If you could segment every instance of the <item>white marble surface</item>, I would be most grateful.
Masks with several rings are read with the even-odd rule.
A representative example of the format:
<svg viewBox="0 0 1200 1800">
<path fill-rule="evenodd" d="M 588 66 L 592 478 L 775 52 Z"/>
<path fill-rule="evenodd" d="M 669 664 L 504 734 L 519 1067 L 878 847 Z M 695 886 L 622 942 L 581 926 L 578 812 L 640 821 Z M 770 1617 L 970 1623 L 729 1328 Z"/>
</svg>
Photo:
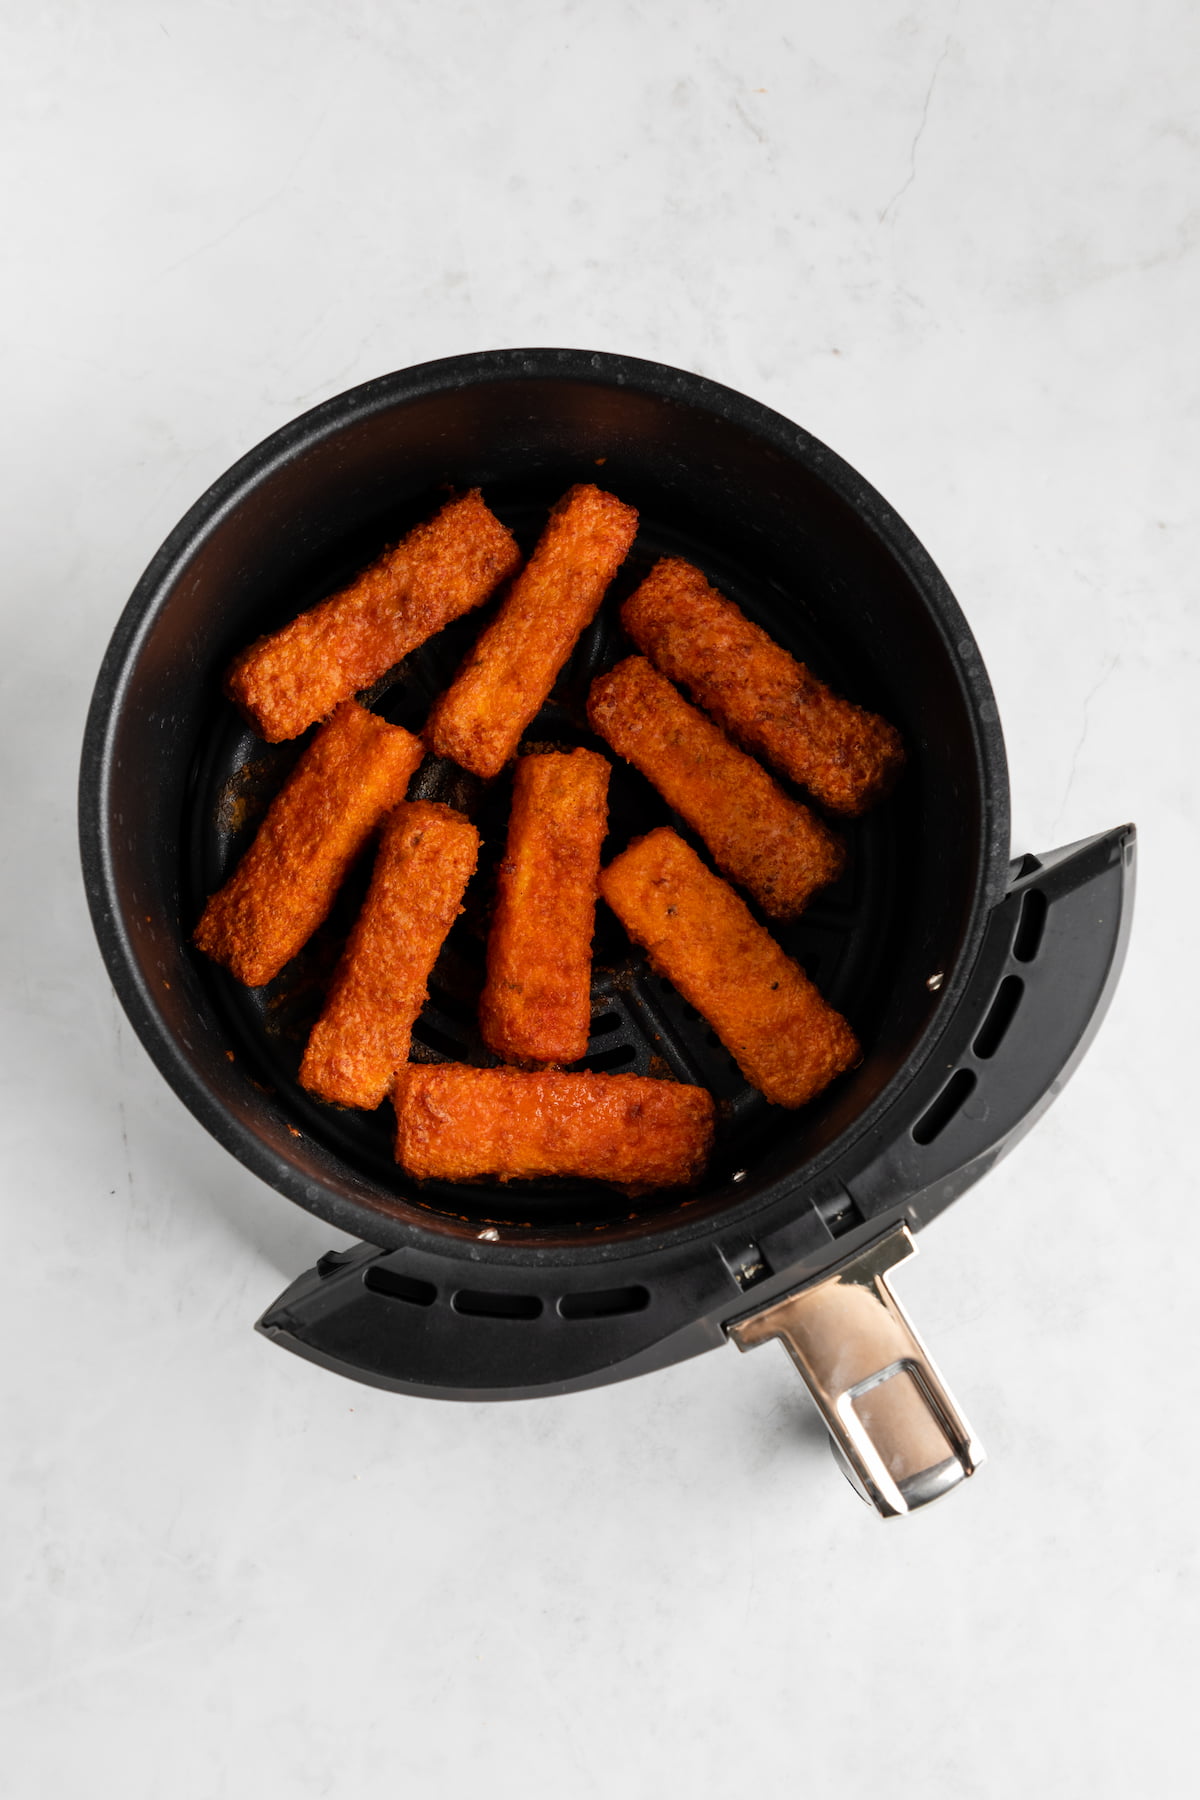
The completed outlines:
<svg viewBox="0 0 1200 1800">
<path fill-rule="evenodd" d="M 247 1796 L 803 1794 L 984 1797 L 1182 1795 L 1195 1682 L 1196 1040 L 1197 751 L 1197 82 L 1200 16 L 1188 0 L 799 3 L 165 3 L 7 7 L 0 65 L 4 251 L 2 692 L 4 1278 L 3 1791 L 14 1800 Z M 694 368 L 765 400 L 824 438 L 880 487 L 930 548 L 967 610 L 995 682 L 1011 754 L 1016 848 L 1043 849 L 1133 817 L 1143 830 L 1139 916 L 1125 979 L 1102 1035 L 1067 1093 L 1013 1158 L 932 1230 L 899 1283 L 992 1454 L 977 1482 L 915 1520 L 883 1526 L 836 1474 L 782 1356 L 717 1354 L 644 1381 L 562 1401 L 489 1408 L 407 1402 L 332 1379 L 253 1336 L 251 1319 L 336 1236 L 253 1180 L 203 1133 L 156 1075 L 111 997 L 82 904 L 72 820 L 77 746 L 91 681 L 117 612 L 157 543 L 212 477 L 296 411 L 379 372 L 463 349 L 549 343 L 628 351 Z"/>
</svg>

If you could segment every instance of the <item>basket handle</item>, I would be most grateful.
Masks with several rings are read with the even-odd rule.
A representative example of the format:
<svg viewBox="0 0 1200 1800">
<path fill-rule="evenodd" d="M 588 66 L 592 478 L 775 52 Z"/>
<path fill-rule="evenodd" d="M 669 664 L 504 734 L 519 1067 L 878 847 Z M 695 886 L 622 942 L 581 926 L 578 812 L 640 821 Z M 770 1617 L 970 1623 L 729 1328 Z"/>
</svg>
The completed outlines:
<svg viewBox="0 0 1200 1800">
<path fill-rule="evenodd" d="M 907 1225 L 900 1224 L 821 1278 L 729 1324 L 728 1334 L 743 1352 L 771 1339 L 780 1340 L 807 1384 L 854 1484 L 884 1517 L 908 1514 L 951 1490 L 976 1471 L 986 1457 L 926 1349 L 888 1285 L 888 1272 L 917 1251 Z"/>
</svg>

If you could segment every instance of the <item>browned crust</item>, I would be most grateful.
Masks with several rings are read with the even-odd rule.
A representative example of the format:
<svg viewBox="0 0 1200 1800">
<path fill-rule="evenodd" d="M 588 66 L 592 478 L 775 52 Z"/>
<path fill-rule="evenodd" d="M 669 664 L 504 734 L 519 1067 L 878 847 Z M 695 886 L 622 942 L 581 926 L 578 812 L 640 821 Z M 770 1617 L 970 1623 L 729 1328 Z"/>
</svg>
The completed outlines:
<svg viewBox="0 0 1200 1800">
<path fill-rule="evenodd" d="M 426 1000 L 429 975 L 446 936 L 460 911 L 463 894 L 478 861 L 479 835 L 473 824 L 448 807 L 428 801 L 400 804 L 385 823 L 367 897 L 336 970 L 324 1010 L 311 1033 L 300 1068 L 300 1084 L 327 1102 L 370 1110 L 380 1105 L 408 1057 L 413 1024 Z"/>
<path fill-rule="evenodd" d="M 900 733 L 883 719 L 837 696 L 708 583 L 701 571 L 678 557 L 661 559 L 624 605 L 621 616 L 625 631 L 661 672 L 684 687 L 738 743 L 762 756 L 834 811 L 854 815 L 862 812 L 891 788 L 905 759 Z"/>
<path fill-rule="evenodd" d="M 530 561 L 514 583 L 496 618 L 487 626 L 453 684 L 433 710 L 424 735 L 434 753 L 449 758 L 481 777 L 494 777 L 515 752 L 522 732 L 543 704 L 579 636 L 594 617 L 607 588 L 633 542 L 637 527 L 637 511 L 594 485 L 572 487 L 554 509 Z"/>
<path fill-rule="evenodd" d="M 651 963 L 707 1019 L 748 1080 L 773 1103 L 795 1108 L 810 1100 L 836 1076 L 859 1060 L 860 1048 L 848 1023 L 826 1001 L 726 883 L 710 872 L 676 833 L 663 826 L 634 843 L 601 873 L 601 893 L 631 937 L 645 948 Z"/>
<path fill-rule="evenodd" d="M 631 1075 L 476 1068 L 462 1064 L 409 1065 L 399 1075 L 394 1096 L 397 1115 L 396 1159 L 412 1176 L 453 1181 L 559 1176 L 599 1180 L 639 1189 L 688 1185 L 701 1177 L 711 1149 L 715 1112 L 712 1098 L 705 1089 Z"/>
<path fill-rule="evenodd" d="M 592 683 L 587 714 L 595 730 L 625 759 L 638 768 L 705 842 L 722 871 L 752 894 L 769 916 L 783 920 L 796 918 L 816 890 L 838 878 L 846 855 L 840 839 L 805 806 L 791 799 L 759 763 L 733 745 L 720 729 L 694 707 L 643 657 L 630 657 Z"/>
<path fill-rule="evenodd" d="M 579 748 L 573 752 L 523 756 L 517 765 L 504 861 L 500 864 L 496 905 L 488 943 L 488 971 L 479 1011 L 482 1038 L 493 1052 L 512 1062 L 571 1063 L 585 1054 L 590 1033 L 590 983 L 594 919 L 600 851 L 607 828 L 608 760 L 595 752 Z"/>
<path fill-rule="evenodd" d="M 251 846 L 226 884 L 209 899 L 193 937 L 196 946 L 251 988 L 270 981 L 324 920 L 349 866 L 383 816 L 404 797 L 408 782 L 423 757 L 419 739 L 350 701 L 344 702 L 303 752 L 292 773 L 271 804 Z"/>
<path fill-rule="evenodd" d="M 366 687 L 449 622 L 482 603 L 520 564 L 516 541 L 485 504 L 477 489 L 446 504 L 434 519 L 421 524 L 337 594 L 304 613 L 281 630 L 257 641 L 235 659 L 226 676 L 226 692 L 261 736 L 272 743 L 297 736 L 344 699 Z"/>
</svg>

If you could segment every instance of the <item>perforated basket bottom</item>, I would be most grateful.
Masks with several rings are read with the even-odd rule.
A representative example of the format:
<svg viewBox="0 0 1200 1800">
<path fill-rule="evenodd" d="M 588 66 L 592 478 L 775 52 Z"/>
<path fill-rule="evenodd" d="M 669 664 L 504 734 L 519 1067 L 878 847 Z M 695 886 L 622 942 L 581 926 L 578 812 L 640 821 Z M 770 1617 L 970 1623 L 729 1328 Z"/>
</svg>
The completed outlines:
<svg viewBox="0 0 1200 1800">
<path fill-rule="evenodd" d="M 547 1182 L 413 1187 L 394 1163 L 392 1105 L 367 1114 L 325 1106 L 302 1091 L 296 1079 L 301 1054 L 369 877 L 369 859 L 352 873 L 326 925 L 275 981 L 259 991 L 247 990 L 201 959 L 203 974 L 239 1054 L 305 1132 L 386 1192 L 456 1219 L 592 1228 L 680 1205 L 679 1193 L 630 1198 L 603 1183 Z M 706 1086 L 719 1104 L 718 1144 L 700 1199 L 836 1103 L 838 1084 L 800 1115 L 770 1106 L 749 1086 L 706 1022 L 649 966 L 602 902 L 596 908 L 591 1037 L 581 1068 L 665 1077 Z M 584 707 L 591 680 L 633 649 L 619 631 L 618 606 L 661 554 L 683 555 L 700 565 L 721 590 L 842 693 L 886 711 L 884 698 L 864 690 L 864 671 L 844 665 L 818 627 L 821 596 L 780 596 L 709 548 L 644 518 L 634 550 L 523 742 L 530 746 L 599 748 L 614 762 L 605 863 L 636 836 L 666 822 L 705 855 L 704 847 L 643 778 L 590 733 Z M 847 872 L 792 925 L 769 928 L 832 1003 L 849 1018 L 867 1049 L 884 1013 L 905 891 L 899 875 L 905 801 L 902 792 L 861 821 L 835 820 L 850 850 Z M 486 785 L 450 763 L 428 757 L 411 784 L 410 797 L 441 800 L 471 816 L 483 838 L 479 870 L 432 975 L 429 1000 L 414 1029 L 412 1060 L 495 1063 L 479 1038 L 476 1020 L 497 862 L 504 848 L 512 775 Z M 307 740 L 265 746 L 223 701 L 194 774 L 185 894 L 192 910 L 183 925 L 190 930 L 207 896 L 226 879 Z M 389 721 L 419 731 L 493 607 L 450 626 L 360 698 Z M 311 591 L 283 596 L 277 617 L 254 623 L 246 638 L 276 626 L 350 577 L 380 550 L 382 537 L 349 550 L 342 566 L 315 573 Z M 557 493 L 494 507 L 529 552 Z"/>
</svg>

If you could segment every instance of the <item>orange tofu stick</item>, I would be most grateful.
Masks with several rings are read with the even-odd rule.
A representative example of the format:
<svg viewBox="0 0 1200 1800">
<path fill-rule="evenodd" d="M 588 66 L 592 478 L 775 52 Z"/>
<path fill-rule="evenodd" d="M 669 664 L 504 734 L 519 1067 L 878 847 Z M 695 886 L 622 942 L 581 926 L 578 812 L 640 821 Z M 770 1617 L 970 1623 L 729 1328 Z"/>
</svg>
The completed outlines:
<svg viewBox="0 0 1200 1800">
<path fill-rule="evenodd" d="M 786 920 L 796 917 L 816 890 L 837 878 L 845 863 L 844 847 L 838 837 L 806 807 L 789 797 L 760 764 L 733 745 L 718 727 L 686 700 L 644 657 L 629 657 L 591 684 L 587 714 L 593 727 L 619 755 L 639 769 L 705 842 L 721 870 L 751 893 L 770 917 Z"/>
<path fill-rule="evenodd" d="M 396 1159 L 410 1175 L 458 1182 L 482 1178 L 579 1177 L 642 1189 L 690 1184 L 702 1174 L 711 1148 L 715 1111 L 711 1095 L 702 1088 L 631 1075 L 473 1068 L 462 1064 L 410 1065 L 398 1076 L 394 1098 L 397 1116 Z"/>
<path fill-rule="evenodd" d="M 251 988 L 266 984 L 295 955 L 326 917 L 349 866 L 383 816 L 404 797 L 407 786 L 423 755 L 420 740 L 349 700 L 343 703 L 304 751 L 287 781 L 273 800 L 251 846 L 226 884 L 208 902 L 193 937 L 196 946 Z"/>
<path fill-rule="evenodd" d="M 452 620 L 481 604 L 520 564 L 516 541 L 474 490 L 444 506 L 434 519 L 419 525 L 340 592 L 302 614 L 283 629 L 254 643 L 237 657 L 226 675 L 226 691 L 261 736 L 271 743 L 297 736 L 341 701 L 369 685 Z"/>
<path fill-rule="evenodd" d="M 765 758 L 830 809 L 852 815 L 861 813 L 892 786 L 905 759 L 900 735 L 890 723 L 837 696 L 708 583 L 701 571 L 678 557 L 661 559 L 622 607 L 624 630 L 662 673 L 681 685 L 741 745 Z"/>
<path fill-rule="evenodd" d="M 584 748 L 573 752 L 526 755 L 518 762 L 504 859 L 500 865 L 497 898 L 488 944 L 488 971 L 479 1011 L 482 1038 L 492 1051 L 509 1061 L 570 1063 L 585 1055 L 590 1032 L 590 986 L 593 929 L 601 846 L 607 829 L 607 794 L 610 766 L 605 757 Z"/>
<path fill-rule="evenodd" d="M 326 1101 L 373 1111 L 391 1090 L 397 1072 L 407 1061 L 413 1024 L 426 1000 L 429 975 L 446 936 L 460 911 L 463 894 L 476 865 L 480 839 L 474 826 L 454 810 L 437 803 L 417 802 L 400 804 L 385 823 L 367 897 L 333 978 L 326 1005 L 310 1036 L 300 1068 L 300 1084 Z"/>
<path fill-rule="evenodd" d="M 424 733 L 431 750 L 482 777 L 495 776 L 516 750 L 521 734 L 542 706 L 582 631 L 593 619 L 608 586 L 631 546 L 637 529 L 637 511 L 592 485 L 574 486 L 555 507 L 533 555 L 446 694 L 434 708 Z"/>
<path fill-rule="evenodd" d="M 860 1048 L 846 1020 L 832 1008 L 726 883 L 711 873 L 677 834 L 664 826 L 635 842 L 601 873 L 601 893 L 632 938 L 646 949 L 651 964 L 707 1019 L 748 1080 L 773 1103 L 795 1108 L 810 1100 L 834 1078 L 859 1060 Z"/>
</svg>

